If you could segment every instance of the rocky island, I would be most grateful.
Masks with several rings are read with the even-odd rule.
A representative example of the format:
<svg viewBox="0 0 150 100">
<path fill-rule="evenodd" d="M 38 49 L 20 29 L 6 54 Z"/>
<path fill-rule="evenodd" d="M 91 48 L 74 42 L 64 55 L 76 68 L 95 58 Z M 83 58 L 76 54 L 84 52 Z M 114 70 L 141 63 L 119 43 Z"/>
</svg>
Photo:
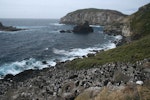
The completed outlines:
<svg viewBox="0 0 150 100">
<path fill-rule="evenodd" d="M 25 29 L 20 29 L 15 27 L 9 26 L 4 26 L 0 21 L 0 31 L 18 31 L 23 30 Z"/>
<path fill-rule="evenodd" d="M 71 32 L 76 33 L 83 34 L 92 33 L 94 31 L 92 27 L 91 28 L 88 21 L 83 22 L 85 23 L 80 23 L 80 24 L 75 26 L 73 29 L 74 30 L 70 30 L 64 31 L 66 30 L 61 30 L 60 33 L 73 33 Z"/>
<path fill-rule="evenodd" d="M 120 14 L 119 17 L 114 15 L 113 20 L 109 21 L 109 17 L 103 19 L 102 25 L 108 26 L 107 25 L 110 21 L 111 25 L 116 25 L 121 31 L 118 33 L 126 37 L 130 37 L 130 43 L 125 43 L 119 47 L 106 51 L 100 52 L 93 56 L 88 57 L 81 59 L 77 59 L 70 61 L 59 63 L 54 67 L 46 68 L 42 70 L 28 70 L 14 76 L 12 75 L 6 75 L 5 78 L 0 80 L 0 99 L 3 100 L 149 100 L 150 96 L 150 19 L 149 21 L 150 15 L 150 4 L 147 4 L 139 9 L 137 12 L 129 16 L 124 15 Z M 71 21 L 69 22 L 65 20 L 68 25 L 74 23 L 74 19 L 72 15 L 68 19 Z M 105 30 L 112 32 L 116 32 L 110 30 L 117 30 L 113 27 L 110 26 L 110 28 Z M 96 12 L 91 11 L 92 15 L 91 15 L 91 19 L 96 18 L 93 16 Z M 77 24 L 78 20 L 75 20 L 75 24 Z M 113 23 L 119 21 L 119 25 L 118 23 L 113 24 Z M 79 14 L 78 16 L 83 16 L 82 12 L 81 15 Z M 90 18 L 87 13 L 86 17 Z M 89 19 L 89 23 L 93 22 Z M 107 11 L 105 13 L 109 15 Z M 119 12 L 113 12 L 116 14 Z"/>
</svg>

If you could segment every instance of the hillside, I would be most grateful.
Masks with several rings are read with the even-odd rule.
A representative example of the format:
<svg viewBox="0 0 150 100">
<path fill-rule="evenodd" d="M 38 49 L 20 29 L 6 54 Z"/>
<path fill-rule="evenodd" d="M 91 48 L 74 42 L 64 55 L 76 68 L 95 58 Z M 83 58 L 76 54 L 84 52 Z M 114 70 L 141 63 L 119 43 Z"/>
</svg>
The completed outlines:
<svg viewBox="0 0 150 100">
<path fill-rule="evenodd" d="M 134 35 L 134 36 L 138 35 L 142 37 L 150 34 L 150 3 L 146 5 L 138 9 L 140 10 L 137 12 L 131 17 L 130 22 L 130 26 L 131 30 Z"/>
<path fill-rule="evenodd" d="M 69 13 L 65 16 L 61 18 L 60 23 L 67 24 L 76 24 L 85 23 L 83 22 L 87 21 L 90 23 L 88 24 L 99 25 L 106 25 L 111 24 L 115 22 L 119 22 L 125 17 L 127 16 L 125 15 L 120 12 L 113 10 L 108 10 L 100 9 L 90 8 L 88 9 L 83 9 L 79 10 Z"/>
</svg>

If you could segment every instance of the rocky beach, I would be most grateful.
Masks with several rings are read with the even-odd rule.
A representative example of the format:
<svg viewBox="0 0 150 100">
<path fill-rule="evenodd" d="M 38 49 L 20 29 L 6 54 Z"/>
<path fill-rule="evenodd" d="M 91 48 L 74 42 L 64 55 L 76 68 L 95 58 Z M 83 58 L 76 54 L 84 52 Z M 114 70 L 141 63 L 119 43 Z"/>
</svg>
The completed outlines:
<svg viewBox="0 0 150 100">
<path fill-rule="evenodd" d="M 65 65 L 70 62 L 68 62 L 59 64 L 56 66 L 51 68 L 47 68 L 42 70 L 29 70 L 21 73 L 15 76 L 8 75 L 2 80 L 0 80 L 0 90 L 1 88 L 0 96 L 1 100 L 48 100 L 74 100 L 79 94 L 84 92 L 85 91 L 90 88 L 94 88 L 89 91 L 90 92 L 95 93 L 94 90 L 100 91 L 94 95 L 93 94 L 91 98 L 95 98 L 105 85 L 105 87 L 112 87 L 117 89 L 119 88 L 123 89 L 128 85 L 134 85 L 134 86 L 138 85 L 149 84 L 150 76 L 149 67 L 150 63 L 150 59 L 144 59 L 133 64 L 131 63 L 122 63 L 120 62 L 108 63 L 101 66 L 93 66 L 95 67 L 89 69 L 75 70 L 71 70 L 67 68 L 65 68 Z M 139 83 L 137 82 L 142 82 L 144 83 Z"/>
</svg>

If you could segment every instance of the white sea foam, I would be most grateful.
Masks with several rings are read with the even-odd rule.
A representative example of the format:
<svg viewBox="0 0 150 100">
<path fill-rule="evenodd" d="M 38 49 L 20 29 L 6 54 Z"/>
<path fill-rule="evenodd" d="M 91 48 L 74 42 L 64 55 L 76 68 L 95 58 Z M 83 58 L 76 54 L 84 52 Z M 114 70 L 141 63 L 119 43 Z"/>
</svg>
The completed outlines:
<svg viewBox="0 0 150 100">
<path fill-rule="evenodd" d="M 50 48 L 46 48 L 44 50 L 46 51 Z"/>
<path fill-rule="evenodd" d="M 120 35 L 116 35 L 118 36 L 115 36 L 115 39 L 120 40 L 124 38 Z"/>
<path fill-rule="evenodd" d="M 62 26 L 66 24 L 55 23 L 51 23 L 53 24 L 49 24 L 51 25 L 58 26 Z"/>
<path fill-rule="evenodd" d="M 67 50 L 62 50 L 54 48 L 53 49 L 53 53 L 60 55 L 66 56 L 61 58 L 59 60 L 61 61 L 72 60 L 76 58 L 83 58 L 81 57 L 86 56 L 90 53 L 91 54 L 95 54 L 96 52 L 97 51 L 102 50 L 106 50 L 115 48 L 117 46 L 113 43 L 110 43 L 106 44 L 101 47 L 94 47 L 82 49 L 83 48 L 78 48 Z"/>
<path fill-rule="evenodd" d="M 92 27 L 98 27 L 98 28 L 102 26 L 96 25 L 89 25 Z"/>
<path fill-rule="evenodd" d="M 51 60 L 52 61 L 47 61 L 47 64 L 43 64 L 41 61 L 38 61 L 32 58 L 29 58 L 31 59 L 20 61 L 19 63 L 19 61 L 7 64 L 2 65 L 0 68 L 0 78 L 1 78 L 6 75 L 9 74 L 15 75 L 25 70 L 32 69 L 42 69 L 48 67 L 50 65 L 51 66 L 55 66 L 56 64 L 56 62 L 55 62 Z"/>
</svg>

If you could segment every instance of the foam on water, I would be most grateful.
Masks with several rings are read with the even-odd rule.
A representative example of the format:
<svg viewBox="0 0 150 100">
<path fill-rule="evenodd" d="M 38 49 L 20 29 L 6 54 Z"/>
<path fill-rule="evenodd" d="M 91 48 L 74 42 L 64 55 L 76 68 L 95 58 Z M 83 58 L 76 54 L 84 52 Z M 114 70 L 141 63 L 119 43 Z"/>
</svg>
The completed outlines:
<svg viewBox="0 0 150 100">
<path fill-rule="evenodd" d="M 97 52 L 95 51 L 105 50 L 112 49 L 116 47 L 117 46 L 113 43 L 109 43 L 105 44 L 103 46 L 99 47 L 93 47 L 89 48 L 91 47 L 83 49 L 82 48 L 78 48 L 67 50 L 62 50 L 54 48 L 53 49 L 53 53 L 56 53 L 54 54 L 65 56 L 59 59 L 61 61 L 72 60 L 76 58 L 82 58 L 83 56 L 87 56 L 89 54 L 94 54 Z"/>
<path fill-rule="evenodd" d="M 120 40 L 124 38 L 120 35 L 119 35 L 115 36 L 115 38 L 116 40 Z"/>
<path fill-rule="evenodd" d="M 32 69 L 42 69 L 49 66 L 50 65 L 51 66 L 55 66 L 56 64 L 56 62 L 55 62 L 51 60 L 52 61 L 47 61 L 47 64 L 44 64 L 40 61 L 38 61 L 32 58 L 29 58 L 31 59 L 20 61 L 21 62 L 17 62 L 19 61 L 11 63 L 2 65 L 0 68 L 0 76 L 1 78 L 8 74 L 16 75 L 17 74 L 25 70 Z"/>
<path fill-rule="evenodd" d="M 102 26 L 96 25 L 89 25 L 92 27 L 98 27 L 98 28 Z"/>
<path fill-rule="evenodd" d="M 50 23 L 50 25 L 58 26 L 62 26 L 66 24 L 54 23 Z"/>
</svg>

